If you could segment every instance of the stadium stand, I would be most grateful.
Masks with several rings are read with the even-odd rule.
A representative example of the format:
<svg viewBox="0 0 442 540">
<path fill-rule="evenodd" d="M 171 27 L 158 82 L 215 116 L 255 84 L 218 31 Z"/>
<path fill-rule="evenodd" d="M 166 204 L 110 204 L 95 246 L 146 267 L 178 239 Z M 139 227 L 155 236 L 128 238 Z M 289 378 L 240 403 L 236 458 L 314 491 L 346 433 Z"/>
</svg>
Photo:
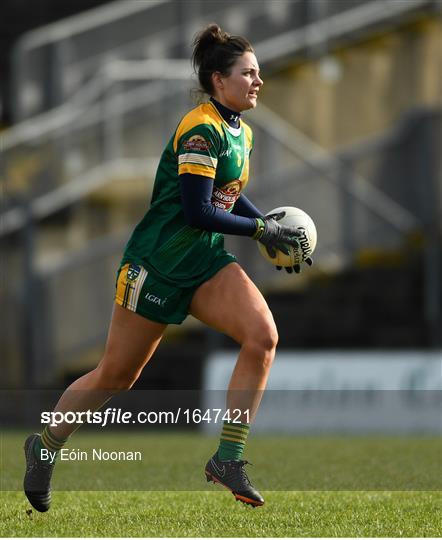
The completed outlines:
<svg viewBox="0 0 442 540">
<path fill-rule="evenodd" d="M 8 272 L 0 293 L 3 305 L 11 306 L 0 332 L 0 346 L 5 355 L 4 385 L 19 386 L 25 379 L 36 385 L 53 385 L 92 365 L 99 359 L 111 308 L 115 270 L 129 230 L 142 215 L 148 201 L 158 157 L 179 116 L 191 103 L 192 79 L 188 60 L 192 35 L 203 23 L 215 20 L 233 32 L 246 33 L 255 44 L 266 78 L 260 107 L 248 117 L 257 138 L 249 195 L 263 211 L 283 203 L 303 207 L 316 221 L 320 238 L 315 271 L 297 280 L 274 273 L 250 242 L 229 237 L 227 244 L 266 293 L 278 319 L 282 347 L 440 347 L 441 301 L 440 209 L 442 205 L 439 151 L 442 120 L 441 81 L 434 75 L 441 60 L 441 3 L 433 0 L 353 0 L 338 2 L 247 2 L 248 10 L 240 2 L 191 2 L 192 9 L 183 10 L 181 2 L 157 0 L 142 10 L 138 2 L 115 2 L 25 34 L 16 45 L 13 64 L 14 116 L 17 123 L 2 134 L 3 162 L 2 167 L 1 250 Z M 197 358 L 202 337 L 209 346 L 226 344 L 190 321 L 182 329 L 172 330 L 166 347 L 186 346 Z M 139 384 L 149 384 L 149 377 L 166 377 L 166 372 L 149 373 Z M 293 307 L 302 320 L 293 329 Z M 263 181 L 272 177 L 272 194 Z M 100 274 L 99 283 L 88 278 Z"/>
</svg>

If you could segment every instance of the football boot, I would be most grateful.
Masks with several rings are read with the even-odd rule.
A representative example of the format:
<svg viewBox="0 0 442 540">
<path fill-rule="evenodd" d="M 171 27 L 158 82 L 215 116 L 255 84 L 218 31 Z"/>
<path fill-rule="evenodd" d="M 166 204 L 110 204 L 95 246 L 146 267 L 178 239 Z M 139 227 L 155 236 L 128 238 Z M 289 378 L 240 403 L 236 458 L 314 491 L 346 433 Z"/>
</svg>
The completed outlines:
<svg viewBox="0 0 442 540">
<path fill-rule="evenodd" d="M 252 485 L 243 467 L 250 462 L 243 460 L 220 461 L 217 453 L 206 463 L 205 472 L 207 482 L 212 481 L 221 485 L 232 492 L 236 500 L 241 501 L 254 507 L 261 506 L 264 504 L 264 499 L 256 489 Z"/>
<path fill-rule="evenodd" d="M 26 470 L 23 484 L 25 493 L 31 505 L 39 512 L 45 512 L 49 510 L 51 502 L 51 479 L 55 463 L 56 462 L 42 461 L 36 458 L 33 447 L 40 434 L 33 434 L 28 437 L 25 442 L 24 447 L 26 463 Z"/>
</svg>

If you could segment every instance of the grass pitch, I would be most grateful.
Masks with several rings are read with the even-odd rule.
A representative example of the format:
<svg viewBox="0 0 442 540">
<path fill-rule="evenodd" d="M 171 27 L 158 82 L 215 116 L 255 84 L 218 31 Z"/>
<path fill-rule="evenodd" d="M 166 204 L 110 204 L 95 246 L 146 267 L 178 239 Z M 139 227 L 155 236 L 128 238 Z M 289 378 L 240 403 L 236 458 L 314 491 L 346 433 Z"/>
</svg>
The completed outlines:
<svg viewBox="0 0 442 540">
<path fill-rule="evenodd" d="M 218 486 L 206 483 L 201 469 L 216 445 L 216 440 L 196 434 L 111 434 L 102 432 L 97 436 L 87 432 L 75 434 L 75 448 L 87 449 L 100 443 L 102 448 L 125 447 L 143 449 L 143 461 L 139 463 L 58 463 L 54 479 L 53 506 L 47 514 L 33 512 L 20 488 L 24 467 L 22 448 L 24 433 L 11 432 L 2 435 L 0 514 L 0 535 L 28 537 L 166 537 L 290 537 L 425 536 L 440 537 L 442 533 L 441 454 L 440 440 L 436 439 L 302 437 L 250 437 L 246 457 L 255 464 L 247 470 L 255 485 L 261 489 L 266 501 L 264 507 L 255 509 L 235 501 L 232 495 Z M 99 491 L 68 491 L 67 485 L 77 482 Z M 128 482 L 141 491 L 115 491 L 126 488 Z M 392 486 L 390 490 L 368 490 L 384 484 Z M 395 491 L 396 487 L 408 485 L 415 491 Z M 381 459 L 385 462 L 379 475 L 374 474 Z M 178 491 L 187 482 L 191 491 Z M 413 466 L 412 470 L 402 471 L 407 464 Z M 352 472 L 356 480 L 350 488 Z"/>
</svg>

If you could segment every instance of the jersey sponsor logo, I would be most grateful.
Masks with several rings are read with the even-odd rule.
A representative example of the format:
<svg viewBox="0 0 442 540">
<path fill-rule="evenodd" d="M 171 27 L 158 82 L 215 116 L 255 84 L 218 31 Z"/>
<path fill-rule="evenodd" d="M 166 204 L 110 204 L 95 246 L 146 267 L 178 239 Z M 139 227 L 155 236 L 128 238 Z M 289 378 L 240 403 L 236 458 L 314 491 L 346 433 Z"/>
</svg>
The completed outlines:
<svg viewBox="0 0 442 540">
<path fill-rule="evenodd" d="M 163 308 L 167 300 L 167 297 L 166 299 L 162 299 L 153 294 L 148 292 L 147 294 L 146 292 L 145 298 L 146 300 L 155 304 Z"/>
<path fill-rule="evenodd" d="M 239 197 L 241 192 L 242 186 L 242 182 L 239 180 L 235 180 L 221 187 L 214 186 L 211 201 L 212 205 L 226 211 L 230 209 L 234 204 Z"/>
<path fill-rule="evenodd" d="M 127 271 L 127 281 L 130 282 L 135 282 L 139 275 L 141 270 L 140 266 L 134 264 L 130 264 Z"/>
<path fill-rule="evenodd" d="M 190 137 L 190 138 L 183 142 L 183 148 L 187 151 L 194 151 L 207 152 L 211 146 L 210 142 L 205 140 L 201 135 L 194 135 Z"/>
</svg>

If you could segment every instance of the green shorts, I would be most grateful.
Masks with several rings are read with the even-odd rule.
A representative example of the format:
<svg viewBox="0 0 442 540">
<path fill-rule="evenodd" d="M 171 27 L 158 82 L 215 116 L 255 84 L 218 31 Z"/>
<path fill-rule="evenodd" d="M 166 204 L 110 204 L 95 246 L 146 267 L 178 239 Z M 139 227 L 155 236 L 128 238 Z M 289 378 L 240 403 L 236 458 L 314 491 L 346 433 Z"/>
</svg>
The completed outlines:
<svg viewBox="0 0 442 540">
<path fill-rule="evenodd" d="M 209 274 L 205 276 L 203 281 L 191 287 L 183 287 L 167 284 L 157 279 L 142 266 L 131 263 L 124 264 L 119 270 L 117 276 L 115 302 L 121 306 L 134 312 L 150 320 L 165 324 L 181 324 L 189 313 L 190 304 L 194 294 L 200 285 L 212 277 L 223 267 L 237 259 L 232 255 L 225 253 L 225 255 L 216 259 Z"/>
</svg>

